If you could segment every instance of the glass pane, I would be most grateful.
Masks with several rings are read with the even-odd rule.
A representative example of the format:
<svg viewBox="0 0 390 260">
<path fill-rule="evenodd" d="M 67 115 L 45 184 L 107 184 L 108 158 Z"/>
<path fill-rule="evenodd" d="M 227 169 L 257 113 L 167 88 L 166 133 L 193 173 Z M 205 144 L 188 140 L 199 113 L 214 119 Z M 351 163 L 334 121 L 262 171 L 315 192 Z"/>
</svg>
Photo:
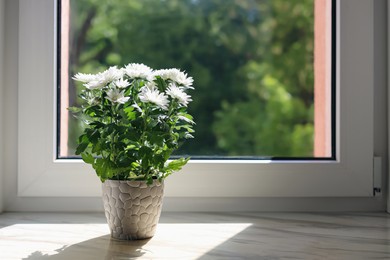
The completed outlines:
<svg viewBox="0 0 390 260">
<path fill-rule="evenodd" d="M 78 136 L 83 128 L 83 124 L 68 114 L 65 108 L 69 106 L 78 106 L 81 101 L 76 97 L 81 87 L 69 78 L 78 72 L 95 73 L 114 65 L 121 66 L 131 63 L 143 63 L 155 69 L 175 67 L 185 71 L 194 78 L 195 90 L 191 92 L 193 100 L 188 110 L 196 120 L 195 138 L 186 142 L 176 154 L 188 154 L 194 157 L 265 158 L 273 157 L 304 158 L 317 158 L 334 157 L 334 134 L 332 137 L 331 78 L 331 36 L 332 16 L 330 0 L 146 0 L 133 1 L 112 0 L 61 0 L 61 70 L 61 88 L 59 157 L 73 156 Z"/>
</svg>

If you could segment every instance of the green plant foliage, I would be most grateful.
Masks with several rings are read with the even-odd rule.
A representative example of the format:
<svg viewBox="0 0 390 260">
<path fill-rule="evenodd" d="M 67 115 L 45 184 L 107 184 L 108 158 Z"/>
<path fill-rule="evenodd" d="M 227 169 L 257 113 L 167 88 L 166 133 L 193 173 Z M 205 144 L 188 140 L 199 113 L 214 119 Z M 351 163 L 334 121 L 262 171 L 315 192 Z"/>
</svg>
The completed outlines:
<svg viewBox="0 0 390 260">
<path fill-rule="evenodd" d="M 84 88 L 79 96 L 85 101 L 80 108 L 68 109 L 84 118 L 86 126 L 83 133 L 79 136 L 76 154 L 81 156 L 84 162 L 92 166 L 103 183 L 106 179 L 129 180 L 144 180 L 151 184 L 154 179 L 162 180 L 174 172 L 179 170 L 187 163 L 189 158 L 182 158 L 172 161 L 168 161 L 173 151 L 177 149 L 185 139 L 192 138 L 194 122 L 191 115 L 187 114 L 187 105 L 191 100 L 190 96 L 186 93 L 188 89 L 192 89 L 192 78 L 176 69 L 153 71 L 148 67 L 142 64 L 130 64 L 124 68 L 111 67 L 105 71 L 94 75 L 78 73 L 73 79 L 83 82 Z"/>
</svg>

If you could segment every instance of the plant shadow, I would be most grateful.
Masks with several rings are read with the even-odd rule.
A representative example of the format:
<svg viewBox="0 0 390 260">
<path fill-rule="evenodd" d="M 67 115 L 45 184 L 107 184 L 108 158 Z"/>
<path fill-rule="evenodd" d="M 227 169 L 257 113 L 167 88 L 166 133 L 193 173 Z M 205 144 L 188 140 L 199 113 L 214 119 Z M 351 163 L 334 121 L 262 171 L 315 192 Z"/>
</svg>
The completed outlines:
<svg viewBox="0 0 390 260">
<path fill-rule="evenodd" d="M 99 259 L 110 260 L 133 259 L 140 257 L 148 250 L 143 249 L 143 246 L 148 243 L 151 239 L 139 240 L 121 240 L 113 239 L 109 234 L 104 236 L 98 237 L 79 243 L 68 246 L 64 246 L 56 250 L 57 254 L 46 254 L 39 251 L 33 252 L 23 260 L 35 260 L 42 259 L 59 260 L 80 259 L 87 260 L 92 259 L 96 260 Z"/>
</svg>

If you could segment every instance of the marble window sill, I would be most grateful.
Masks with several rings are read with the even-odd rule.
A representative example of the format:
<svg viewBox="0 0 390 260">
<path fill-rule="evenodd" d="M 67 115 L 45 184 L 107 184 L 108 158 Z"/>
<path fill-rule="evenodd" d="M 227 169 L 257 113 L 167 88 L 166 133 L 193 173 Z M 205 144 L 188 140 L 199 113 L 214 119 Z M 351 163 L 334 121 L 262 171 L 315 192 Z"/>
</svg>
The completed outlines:
<svg viewBox="0 0 390 260">
<path fill-rule="evenodd" d="M 111 239 L 103 214 L 97 213 L 90 214 L 50 213 L 7 213 L 0 215 L 0 259 L 106 259 L 300 259 L 390 259 L 390 215 L 383 213 L 280 213 L 185 213 L 163 212 L 156 234 L 152 239 L 139 241 L 121 241 Z"/>
</svg>

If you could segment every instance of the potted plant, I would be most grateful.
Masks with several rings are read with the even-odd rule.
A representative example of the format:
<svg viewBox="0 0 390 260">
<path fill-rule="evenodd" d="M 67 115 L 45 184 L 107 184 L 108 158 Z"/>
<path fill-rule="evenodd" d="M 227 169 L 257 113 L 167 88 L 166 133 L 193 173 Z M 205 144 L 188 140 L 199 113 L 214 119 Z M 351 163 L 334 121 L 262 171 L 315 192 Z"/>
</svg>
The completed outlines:
<svg viewBox="0 0 390 260">
<path fill-rule="evenodd" d="M 79 107 L 72 107 L 68 109 L 85 122 L 86 128 L 78 139 L 78 146 L 76 150 L 76 155 L 81 155 L 84 162 L 91 165 L 102 182 L 104 208 L 106 217 L 111 230 L 112 237 L 122 239 L 145 239 L 153 236 L 160 216 L 165 178 L 174 172 L 179 170 L 188 162 L 189 158 L 170 159 L 172 152 L 176 150 L 185 139 L 192 138 L 194 121 L 191 115 L 187 113 L 187 106 L 192 100 L 187 91 L 192 88 L 193 79 L 183 72 L 177 69 L 170 69 L 154 70 L 143 64 L 130 63 L 122 68 L 111 67 L 104 71 L 96 74 L 77 73 L 72 79 L 83 83 L 84 87 L 79 96 L 85 103 Z"/>
</svg>

